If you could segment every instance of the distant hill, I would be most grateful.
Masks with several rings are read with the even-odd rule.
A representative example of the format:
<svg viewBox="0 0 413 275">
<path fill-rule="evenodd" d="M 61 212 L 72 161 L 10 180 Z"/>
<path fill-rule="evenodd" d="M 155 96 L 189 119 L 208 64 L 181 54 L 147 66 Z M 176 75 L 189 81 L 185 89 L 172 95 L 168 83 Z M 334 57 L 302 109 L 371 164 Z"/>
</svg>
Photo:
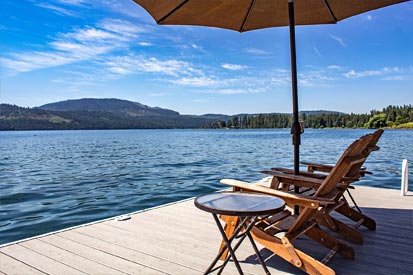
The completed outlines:
<svg viewBox="0 0 413 275">
<path fill-rule="evenodd" d="M 58 115 L 48 111 L 35 108 L 24 108 L 14 105 L 4 104 L 0 104 L 0 130 L 21 130 L 44 129 L 59 129 L 58 125 L 59 126 L 63 126 L 63 130 L 67 124 L 71 124 L 71 120 Z"/>
<path fill-rule="evenodd" d="M 83 99 L 69 100 L 46 104 L 36 108 L 23 108 L 18 106 L 6 104 L 0 104 L 0 130 L 58 130 L 81 129 L 154 129 L 177 128 L 216 128 L 225 127 L 224 121 L 228 121 L 236 117 L 246 116 L 249 117 L 263 116 L 259 114 L 240 114 L 232 116 L 221 114 L 207 114 L 199 116 L 193 115 L 181 115 L 177 112 L 172 110 L 156 107 L 152 107 L 136 102 L 111 98 L 104 99 L 88 98 Z M 338 113 L 329 111 L 306 111 L 305 114 Z M 282 114 L 288 118 L 291 114 Z"/>
<path fill-rule="evenodd" d="M 219 119 L 209 117 L 186 115 L 181 115 L 176 111 L 155 107 L 151 107 L 135 102 L 116 99 L 80 99 L 78 100 L 70 100 L 48 104 L 35 108 L 23 108 L 18 106 L 6 104 L 0 104 L 0 130 L 59 130 L 82 129 L 156 129 L 179 128 L 199 128 L 206 127 Z"/>
<path fill-rule="evenodd" d="M 157 107 L 150 107 L 146 105 L 141 104 L 137 102 L 133 102 L 125 100 L 111 98 L 107 99 L 83 98 L 85 99 L 69 100 L 53 103 L 46 104 L 37 108 L 52 111 L 92 111 L 109 112 L 121 114 L 128 116 L 155 116 L 159 115 L 164 116 L 177 116 L 180 114 L 178 112 L 170 110 Z"/>
<path fill-rule="evenodd" d="M 231 116 L 222 114 L 188 115 L 180 115 L 177 111 L 144 105 L 140 103 L 117 99 L 78 99 L 47 104 L 36 108 L 25 108 L 8 104 L 0 104 L 0 130 L 58 130 L 103 129 L 134 129 L 207 128 L 244 128 L 248 129 L 261 128 L 289 128 L 291 124 L 291 113 L 243 114 L 239 114 Z M 386 120 L 379 125 L 398 128 L 410 128 L 413 121 L 413 108 L 410 104 L 403 106 L 389 106 L 385 108 L 381 112 L 373 110 L 370 114 L 347 114 L 339 112 L 321 110 L 300 112 L 300 117 L 304 113 L 305 127 L 312 128 L 328 128 L 332 127 L 347 128 L 363 128 L 372 119 L 377 119 L 384 115 Z"/>
</svg>

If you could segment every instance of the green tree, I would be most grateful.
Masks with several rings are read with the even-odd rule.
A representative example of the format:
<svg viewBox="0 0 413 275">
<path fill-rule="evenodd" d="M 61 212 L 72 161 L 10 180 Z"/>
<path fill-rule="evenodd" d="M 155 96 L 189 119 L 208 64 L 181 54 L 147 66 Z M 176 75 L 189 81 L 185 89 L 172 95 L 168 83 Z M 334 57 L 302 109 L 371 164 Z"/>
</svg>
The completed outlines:
<svg viewBox="0 0 413 275">
<path fill-rule="evenodd" d="M 239 120 L 238 116 L 234 116 L 232 119 L 232 126 L 236 128 L 240 127 L 239 126 Z"/>
<path fill-rule="evenodd" d="M 395 120 L 395 125 L 399 125 L 407 122 L 407 120 L 403 117 L 399 115 L 398 115 Z"/>
<path fill-rule="evenodd" d="M 387 115 L 384 113 L 380 113 L 373 115 L 370 119 L 365 125 L 365 127 L 371 129 L 375 129 L 388 126 L 387 125 L 386 123 L 387 119 Z"/>
</svg>

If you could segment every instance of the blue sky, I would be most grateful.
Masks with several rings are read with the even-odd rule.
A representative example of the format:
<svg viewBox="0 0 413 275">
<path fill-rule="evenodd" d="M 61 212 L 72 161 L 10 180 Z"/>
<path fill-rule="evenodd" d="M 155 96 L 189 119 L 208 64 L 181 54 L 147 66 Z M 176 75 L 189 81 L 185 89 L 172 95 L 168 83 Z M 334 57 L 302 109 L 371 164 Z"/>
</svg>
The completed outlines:
<svg viewBox="0 0 413 275">
<path fill-rule="evenodd" d="M 289 39 L 287 28 L 274 28 L 243 33 L 213 28 L 181 26 L 158 26 L 142 8 L 130 0 L 1 0 L 0 13 L 0 102 L 32 107 L 61 100 L 83 98 L 119 98 L 175 110 L 183 114 L 221 113 L 225 114 L 269 112 L 291 112 L 291 104 Z M 364 113 L 391 105 L 413 104 L 413 1 L 366 13 L 341 21 L 335 25 L 300 26 L 296 28 L 299 90 L 299 106 L 301 110 L 333 110 L 345 112 Z"/>
</svg>

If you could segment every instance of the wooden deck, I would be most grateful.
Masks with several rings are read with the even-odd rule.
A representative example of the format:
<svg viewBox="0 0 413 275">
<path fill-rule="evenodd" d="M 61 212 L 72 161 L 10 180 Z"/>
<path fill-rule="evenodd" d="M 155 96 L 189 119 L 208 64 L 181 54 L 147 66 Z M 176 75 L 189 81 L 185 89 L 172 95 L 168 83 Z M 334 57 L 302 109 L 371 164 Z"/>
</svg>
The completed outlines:
<svg viewBox="0 0 413 275">
<path fill-rule="evenodd" d="M 0 246 L 0 274 L 154 274 L 202 274 L 216 254 L 221 238 L 211 215 L 194 207 L 193 200 L 185 201 L 131 215 L 132 219 L 124 221 L 107 220 L 13 243 Z M 375 219 L 377 223 L 377 232 L 362 229 L 365 237 L 365 245 L 353 245 L 356 251 L 356 260 L 352 261 L 337 256 L 328 264 L 339 274 L 413 274 L 413 196 L 411 192 L 405 197 L 399 196 L 401 191 L 358 186 L 354 194 L 363 211 Z M 249 244 L 246 240 L 236 253 L 242 261 L 241 266 L 246 274 L 264 274 Z M 272 274 L 303 274 L 300 270 L 286 263 L 276 256 L 270 254 L 268 250 L 262 249 L 261 251 Z M 304 238 L 294 244 L 316 258 L 325 250 L 314 242 Z M 224 274 L 237 274 L 235 267 L 231 262 L 224 271 Z"/>
</svg>

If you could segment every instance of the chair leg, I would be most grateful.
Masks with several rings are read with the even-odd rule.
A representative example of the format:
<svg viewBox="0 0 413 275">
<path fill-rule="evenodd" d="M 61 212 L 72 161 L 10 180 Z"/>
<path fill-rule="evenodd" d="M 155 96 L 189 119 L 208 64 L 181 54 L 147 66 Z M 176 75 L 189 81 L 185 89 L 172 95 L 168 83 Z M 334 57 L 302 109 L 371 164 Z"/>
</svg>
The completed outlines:
<svg viewBox="0 0 413 275">
<path fill-rule="evenodd" d="M 354 206 L 357 210 L 359 213 L 363 213 L 362 212 L 357 203 L 353 197 L 349 189 L 346 190 L 348 195 L 352 202 Z M 344 193 L 342 196 L 345 201 Z"/>
<path fill-rule="evenodd" d="M 223 215 L 219 217 L 225 222 L 224 230 L 227 237 L 228 238 L 232 235 L 239 223 L 239 217 L 235 216 L 225 216 Z M 228 254 L 228 249 L 226 249 L 223 253 L 220 258 L 220 260 L 224 260 L 227 258 Z M 223 240 L 222 239 L 221 244 L 219 250 L 220 251 L 226 244 L 227 243 Z"/>
<path fill-rule="evenodd" d="M 363 244 L 363 236 L 360 231 L 334 218 L 327 214 L 321 214 L 318 212 L 314 217 L 318 224 L 319 224 L 335 232 L 346 239 L 347 240 L 353 243 L 361 245 Z"/>
<path fill-rule="evenodd" d="M 272 236 L 268 234 L 256 227 L 252 227 L 251 233 L 255 241 L 266 247 L 268 249 L 288 262 L 295 266 L 299 268 L 308 274 L 313 275 L 335 275 L 335 271 L 330 268 L 324 264 L 316 260 L 310 256 L 292 246 L 292 244 L 288 242 L 285 246 L 280 239 L 276 237 Z M 297 262 L 297 256 L 299 260 Z"/>
<path fill-rule="evenodd" d="M 367 216 L 353 209 L 349 206 L 349 205 L 345 204 L 336 209 L 337 212 L 343 215 L 356 222 L 358 222 L 363 219 L 362 223 L 360 224 L 371 230 L 375 230 L 376 228 L 376 224 L 374 220 Z"/>
<path fill-rule="evenodd" d="M 332 236 L 319 228 L 315 227 L 312 227 L 312 228 L 305 232 L 305 235 L 316 241 L 322 245 L 330 249 L 331 250 L 335 250 L 335 251 L 329 258 L 331 259 L 334 254 L 337 253 L 343 257 L 349 259 L 354 259 L 355 257 L 354 249 L 350 246 L 339 240 L 333 236 Z"/>
</svg>

